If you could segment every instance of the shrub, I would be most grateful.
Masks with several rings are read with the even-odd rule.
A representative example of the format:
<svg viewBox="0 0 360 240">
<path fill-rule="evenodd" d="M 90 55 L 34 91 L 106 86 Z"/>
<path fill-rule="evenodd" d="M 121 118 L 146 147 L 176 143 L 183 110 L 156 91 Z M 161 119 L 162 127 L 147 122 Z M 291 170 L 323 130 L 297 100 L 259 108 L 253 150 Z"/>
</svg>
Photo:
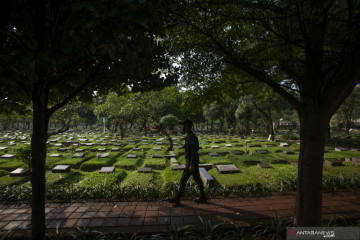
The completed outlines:
<svg viewBox="0 0 360 240">
<path fill-rule="evenodd" d="M 25 145 L 24 147 L 18 148 L 15 151 L 16 154 L 15 155 L 16 159 L 23 162 L 26 166 L 31 167 L 31 146 L 29 145 Z"/>
</svg>

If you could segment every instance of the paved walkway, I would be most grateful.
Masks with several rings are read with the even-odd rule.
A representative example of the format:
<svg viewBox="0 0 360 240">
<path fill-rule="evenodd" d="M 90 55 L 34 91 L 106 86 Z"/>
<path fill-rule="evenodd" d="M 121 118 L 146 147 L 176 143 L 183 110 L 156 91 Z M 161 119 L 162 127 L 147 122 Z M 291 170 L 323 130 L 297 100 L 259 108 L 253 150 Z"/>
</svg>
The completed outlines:
<svg viewBox="0 0 360 240">
<path fill-rule="evenodd" d="M 46 217 L 47 231 L 51 233 L 58 228 L 63 231 L 70 231 L 77 227 L 98 229 L 104 232 L 110 231 L 151 233 L 158 232 L 165 230 L 171 225 L 179 226 L 198 223 L 200 217 L 205 220 L 209 220 L 214 223 L 219 222 L 232 222 L 244 227 L 248 226 L 252 221 L 269 220 L 274 216 L 289 217 L 294 217 L 295 198 L 294 194 L 286 195 L 259 197 L 233 198 L 217 199 L 210 199 L 208 204 L 197 204 L 189 200 L 183 200 L 181 206 L 175 206 L 164 201 L 154 202 L 99 202 L 65 203 L 50 203 L 46 204 Z M 334 194 L 326 193 L 323 196 L 323 207 L 322 212 L 324 218 L 328 217 L 337 218 L 345 217 L 353 219 L 360 219 L 360 191 L 356 192 L 342 192 Z M 13 234 L 17 236 L 25 236 L 29 234 L 31 214 L 31 210 L 29 205 L 0 205 L 0 236 L 12 229 L 16 229 Z"/>
</svg>

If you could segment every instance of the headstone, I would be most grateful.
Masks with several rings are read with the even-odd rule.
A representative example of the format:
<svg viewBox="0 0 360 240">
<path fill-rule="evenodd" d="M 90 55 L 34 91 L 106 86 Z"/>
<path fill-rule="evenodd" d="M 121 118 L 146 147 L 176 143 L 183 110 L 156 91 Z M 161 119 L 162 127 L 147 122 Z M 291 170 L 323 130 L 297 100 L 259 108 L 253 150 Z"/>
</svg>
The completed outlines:
<svg viewBox="0 0 360 240">
<path fill-rule="evenodd" d="M 209 153 L 210 156 L 219 156 L 219 154 L 217 153 Z"/>
<path fill-rule="evenodd" d="M 173 141 L 173 145 L 175 145 L 175 146 L 179 144 L 180 143 L 174 142 Z"/>
<path fill-rule="evenodd" d="M 216 149 L 220 148 L 219 147 L 218 145 L 214 145 L 212 146 L 211 147 L 211 148 Z"/>
<path fill-rule="evenodd" d="M 60 148 L 58 149 L 57 150 L 57 151 L 62 152 L 66 152 L 68 150 L 65 148 Z"/>
<path fill-rule="evenodd" d="M 87 143 L 84 145 L 89 146 L 94 146 L 96 144 L 94 143 Z"/>
<path fill-rule="evenodd" d="M 105 152 L 106 150 L 106 148 L 100 148 L 96 150 L 99 152 Z"/>
<path fill-rule="evenodd" d="M 261 168 L 271 168 L 273 167 L 269 164 L 265 163 L 258 163 L 257 166 Z"/>
<path fill-rule="evenodd" d="M 265 144 L 265 147 L 274 147 L 274 144 Z"/>
<path fill-rule="evenodd" d="M 99 158 L 105 158 L 109 157 L 109 153 L 97 153 L 96 157 Z"/>
<path fill-rule="evenodd" d="M 99 172 L 100 173 L 111 173 L 115 172 L 115 167 L 102 167 Z"/>
<path fill-rule="evenodd" d="M 239 170 L 234 164 L 230 164 L 228 165 L 217 165 L 217 170 L 222 174 L 231 173 L 235 173 L 239 172 Z"/>
<path fill-rule="evenodd" d="M 138 171 L 138 172 L 143 173 L 151 173 L 152 171 L 152 169 L 147 167 L 141 167 L 143 168 L 139 168 Z"/>
<path fill-rule="evenodd" d="M 199 168 L 200 177 L 205 186 L 208 186 L 214 182 L 214 178 L 205 170 L 207 169 L 200 167 L 202 168 Z"/>
<path fill-rule="evenodd" d="M 245 140 L 245 143 L 250 143 L 252 141 L 250 140 Z"/>
<path fill-rule="evenodd" d="M 70 171 L 70 165 L 58 165 L 56 166 L 52 169 L 52 173 L 65 173 Z"/>
<path fill-rule="evenodd" d="M 129 154 L 128 153 L 127 158 L 136 158 L 138 156 L 133 154 Z"/>
<path fill-rule="evenodd" d="M 260 140 L 257 140 L 257 142 L 266 142 L 262 139 L 258 139 Z"/>
<path fill-rule="evenodd" d="M 250 144 L 246 146 L 250 147 L 255 147 L 255 145 L 253 144 Z"/>
<path fill-rule="evenodd" d="M 83 152 L 85 150 L 83 149 L 75 149 L 75 152 Z"/>
<path fill-rule="evenodd" d="M 78 139 L 78 141 L 82 141 L 83 142 L 88 141 L 88 139 L 83 138 L 79 138 L 81 139 Z"/>
<path fill-rule="evenodd" d="M 238 150 L 234 150 L 232 153 L 235 155 L 243 155 L 244 153 L 244 151 Z"/>
<path fill-rule="evenodd" d="M 351 160 L 352 163 L 360 164 L 360 157 L 352 157 Z"/>
<path fill-rule="evenodd" d="M 341 152 L 342 151 L 346 151 L 347 149 L 342 147 L 339 147 L 335 148 L 335 151 Z"/>
<path fill-rule="evenodd" d="M 360 148 L 352 148 L 351 151 L 360 151 Z"/>
<path fill-rule="evenodd" d="M 296 167 L 298 167 L 298 162 L 292 162 L 292 166 L 293 165 Z"/>
<path fill-rule="evenodd" d="M 152 158 L 163 158 L 163 155 L 161 154 L 152 154 Z"/>
<path fill-rule="evenodd" d="M 295 153 L 291 150 L 284 150 L 283 153 L 288 155 L 292 155 Z"/>
<path fill-rule="evenodd" d="M 116 139 L 112 139 L 109 141 L 113 142 L 117 142 L 117 140 Z"/>
<path fill-rule="evenodd" d="M 50 157 L 61 157 L 63 155 L 61 154 L 51 154 Z"/>
<path fill-rule="evenodd" d="M 9 159 L 10 158 L 14 158 L 15 155 L 13 154 L 5 154 L 1 156 L 0 157 L 0 158 L 4 158 Z"/>
<path fill-rule="evenodd" d="M 325 165 L 328 166 L 342 166 L 342 162 L 340 160 L 336 159 L 325 159 Z"/>
<path fill-rule="evenodd" d="M 15 142 L 11 142 L 6 145 L 10 146 L 15 146 L 17 144 Z"/>
<path fill-rule="evenodd" d="M 269 152 L 266 150 L 257 150 L 256 152 L 260 154 L 266 154 Z"/>
<path fill-rule="evenodd" d="M 30 175 L 30 169 L 28 168 L 18 168 L 14 170 L 15 171 L 10 172 L 10 177 L 17 177 L 26 176 Z"/>
<path fill-rule="evenodd" d="M 233 145 L 231 144 L 225 144 L 225 147 L 233 147 Z"/>
<path fill-rule="evenodd" d="M 141 151 L 141 148 L 134 148 L 131 150 L 136 151 Z"/>
<path fill-rule="evenodd" d="M 61 147 L 63 145 L 61 143 L 57 143 L 53 146 L 57 147 Z"/>
<path fill-rule="evenodd" d="M 6 147 L 0 147 L 0 151 L 5 150 L 8 148 Z"/>
<path fill-rule="evenodd" d="M 185 169 L 185 165 L 175 165 L 175 163 L 172 167 L 172 170 L 184 170 Z"/>
<path fill-rule="evenodd" d="M 154 147 L 153 150 L 157 151 L 161 150 L 161 147 Z"/>
<path fill-rule="evenodd" d="M 286 147 L 290 145 L 287 143 L 280 143 L 280 147 Z"/>
<path fill-rule="evenodd" d="M 219 141 L 214 141 L 214 143 L 218 144 L 219 143 L 221 142 Z"/>
<path fill-rule="evenodd" d="M 129 145 L 135 145 L 135 143 L 134 142 L 130 142 L 130 143 L 127 144 Z"/>
<path fill-rule="evenodd" d="M 100 146 L 107 146 L 107 143 L 100 143 Z"/>
<path fill-rule="evenodd" d="M 201 144 L 206 145 L 210 144 L 208 143 L 210 142 L 204 142 Z"/>
<path fill-rule="evenodd" d="M 79 152 L 77 153 L 76 153 L 71 157 L 74 158 L 80 158 L 84 157 L 85 153 Z"/>
</svg>

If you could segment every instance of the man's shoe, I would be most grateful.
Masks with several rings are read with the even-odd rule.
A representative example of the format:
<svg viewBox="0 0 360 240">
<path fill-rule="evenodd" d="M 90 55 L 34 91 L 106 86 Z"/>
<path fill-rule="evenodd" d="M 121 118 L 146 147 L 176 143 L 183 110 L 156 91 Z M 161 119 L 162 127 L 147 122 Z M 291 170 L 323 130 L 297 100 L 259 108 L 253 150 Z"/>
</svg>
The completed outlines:
<svg viewBox="0 0 360 240">
<path fill-rule="evenodd" d="M 207 203 L 207 202 L 206 198 L 200 198 L 195 200 L 194 201 L 194 202 L 199 203 Z"/>
<path fill-rule="evenodd" d="M 176 198 L 169 198 L 166 200 L 170 203 L 175 203 L 176 205 L 180 205 L 180 199 Z"/>
</svg>

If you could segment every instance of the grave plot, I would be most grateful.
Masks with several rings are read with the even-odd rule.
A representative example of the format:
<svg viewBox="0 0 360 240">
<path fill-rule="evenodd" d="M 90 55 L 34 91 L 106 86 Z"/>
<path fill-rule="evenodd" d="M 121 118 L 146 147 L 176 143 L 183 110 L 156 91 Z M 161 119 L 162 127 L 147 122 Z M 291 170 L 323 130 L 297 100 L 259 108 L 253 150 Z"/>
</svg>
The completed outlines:
<svg viewBox="0 0 360 240">
<path fill-rule="evenodd" d="M 113 165 L 114 167 L 129 170 L 133 170 L 140 165 L 145 157 L 145 156 L 144 152 L 138 152 L 130 151 L 125 153 L 118 158 L 117 158 L 116 162 Z"/>
<path fill-rule="evenodd" d="M 121 185 L 122 187 L 127 188 L 133 189 L 135 187 L 152 187 L 158 189 L 163 183 L 163 179 L 158 171 L 152 169 L 152 172 L 148 173 L 143 173 L 136 171 L 134 171 L 128 174 L 128 175 L 124 180 Z"/>
<path fill-rule="evenodd" d="M 95 157 L 96 155 L 92 153 L 87 153 L 89 154 L 84 155 L 84 157 L 75 157 L 77 158 L 70 157 L 63 159 L 60 160 L 52 163 L 48 165 L 50 169 L 54 168 L 57 165 L 70 165 L 72 169 L 78 169 L 82 163 L 90 159 Z"/>
<path fill-rule="evenodd" d="M 166 163 L 167 159 L 165 158 L 157 158 L 149 157 L 145 159 L 143 167 L 147 167 L 149 168 L 161 170 L 166 168 Z"/>
<path fill-rule="evenodd" d="M 115 167 L 102 167 L 99 172 L 100 173 L 114 173 L 115 171 Z"/>
<path fill-rule="evenodd" d="M 101 187 L 107 187 L 113 184 L 117 184 L 125 179 L 126 175 L 127 175 L 125 170 L 119 169 L 115 169 L 114 173 L 106 174 L 99 173 L 100 170 L 91 172 L 83 172 L 83 176 L 81 180 L 82 181 L 77 184 L 79 187 L 90 187 L 88 186 L 100 188 Z"/>
<path fill-rule="evenodd" d="M 12 171 L 18 168 L 28 167 L 21 161 L 17 160 L 10 160 L 12 161 L 7 161 L 4 163 L 0 164 L 0 169 L 2 169 L 8 171 Z"/>
</svg>

